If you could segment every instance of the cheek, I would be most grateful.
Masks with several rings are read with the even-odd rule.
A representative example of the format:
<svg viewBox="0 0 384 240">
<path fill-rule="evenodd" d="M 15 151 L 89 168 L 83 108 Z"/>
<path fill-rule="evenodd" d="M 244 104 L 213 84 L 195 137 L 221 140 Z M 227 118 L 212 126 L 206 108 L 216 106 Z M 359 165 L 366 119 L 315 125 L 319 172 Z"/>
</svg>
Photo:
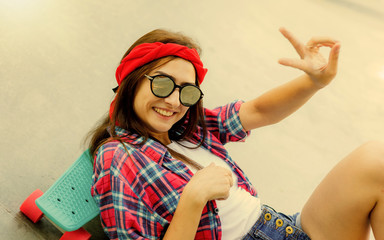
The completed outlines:
<svg viewBox="0 0 384 240">
<path fill-rule="evenodd" d="M 141 115 L 141 114 L 145 109 L 146 103 L 150 100 L 152 95 L 147 84 L 143 83 L 141 84 L 140 84 L 137 90 L 136 90 L 133 102 L 133 106 L 134 110 L 137 115 Z"/>
<path fill-rule="evenodd" d="M 137 96 L 134 99 L 133 105 L 133 109 L 135 114 L 138 118 L 138 120 L 142 121 L 146 121 L 144 120 L 148 118 L 146 116 L 147 110 L 145 108 L 145 104 L 146 102 L 141 98 Z"/>
<path fill-rule="evenodd" d="M 134 114 L 135 112 L 136 116 L 139 116 L 140 110 L 139 112 L 138 100 L 137 102 L 135 98 L 133 106 Z"/>
<path fill-rule="evenodd" d="M 149 104 L 146 98 L 135 98 L 134 100 L 133 109 L 136 115 L 138 116 L 143 120 L 145 120 L 147 117 L 149 110 Z"/>
<path fill-rule="evenodd" d="M 187 113 L 189 109 L 188 107 L 183 107 L 180 112 L 179 115 L 179 116 L 177 120 L 177 121 L 181 120 L 184 116 L 186 116 Z"/>
<path fill-rule="evenodd" d="M 181 112 L 183 117 L 185 115 L 189 109 L 188 107 L 184 107 L 183 105 Z"/>
</svg>

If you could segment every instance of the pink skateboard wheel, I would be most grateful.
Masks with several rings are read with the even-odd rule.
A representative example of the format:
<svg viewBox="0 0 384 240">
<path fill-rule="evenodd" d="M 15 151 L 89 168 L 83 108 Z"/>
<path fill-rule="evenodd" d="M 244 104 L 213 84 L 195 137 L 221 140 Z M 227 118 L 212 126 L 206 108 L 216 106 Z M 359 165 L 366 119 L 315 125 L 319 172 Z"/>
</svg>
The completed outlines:
<svg viewBox="0 0 384 240">
<path fill-rule="evenodd" d="M 34 223 L 38 222 L 43 216 L 43 212 L 38 208 L 35 202 L 36 198 L 37 199 L 44 194 L 43 193 L 41 190 L 37 189 L 31 194 L 29 196 L 22 204 L 20 207 L 20 211 L 24 214 Z"/>
</svg>

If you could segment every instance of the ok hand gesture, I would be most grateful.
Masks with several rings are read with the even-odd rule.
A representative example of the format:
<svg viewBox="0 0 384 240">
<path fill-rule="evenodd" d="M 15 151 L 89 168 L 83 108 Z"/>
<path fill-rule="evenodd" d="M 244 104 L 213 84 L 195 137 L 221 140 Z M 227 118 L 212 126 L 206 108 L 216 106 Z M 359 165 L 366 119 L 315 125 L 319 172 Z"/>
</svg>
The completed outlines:
<svg viewBox="0 0 384 240">
<path fill-rule="evenodd" d="M 322 88 L 329 84 L 336 75 L 337 71 L 337 67 L 340 47 L 340 43 L 332 38 L 326 37 L 314 37 L 306 44 L 304 44 L 298 40 L 295 36 L 284 28 L 279 28 L 280 32 L 282 33 L 284 37 L 288 39 L 299 55 L 301 59 L 297 59 L 285 58 L 279 59 L 279 63 L 283 65 L 288 66 L 299 69 L 303 71 L 308 74 L 312 81 L 320 88 Z M 331 48 L 329 56 L 328 61 L 321 55 L 319 51 L 320 47 L 327 47 Z"/>
</svg>

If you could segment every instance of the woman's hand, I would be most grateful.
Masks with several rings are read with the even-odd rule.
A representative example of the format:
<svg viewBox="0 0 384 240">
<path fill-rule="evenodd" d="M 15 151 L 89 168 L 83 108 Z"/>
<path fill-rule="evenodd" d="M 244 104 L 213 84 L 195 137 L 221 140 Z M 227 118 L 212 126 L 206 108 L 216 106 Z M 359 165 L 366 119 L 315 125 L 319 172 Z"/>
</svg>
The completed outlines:
<svg viewBox="0 0 384 240">
<path fill-rule="evenodd" d="M 219 200 L 228 198 L 230 188 L 233 184 L 233 181 L 231 172 L 225 168 L 216 165 L 212 163 L 210 165 L 198 171 L 186 185 L 181 196 L 171 222 L 164 236 L 164 240 L 173 239 L 194 239 L 201 217 L 202 212 L 208 200 Z"/>
<path fill-rule="evenodd" d="M 195 198 L 197 203 L 205 205 L 207 201 L 212 200 L 223 200 L 229 198 L 229 191 L 233 183 L 232 173 L 227 169 L 223 167 L 215 165 L 216 164 L 212 163 L 210 165 L 200 170 L 194 175 L 186 186 L 184 191 L 188 191 L 189 195 Z"/>
<path fill-rule="evenodd" d="M 278 62 L 283 65 L 288 66 L 299 69 L 303 71 L 308 74 L 311 79 L 316 85 L 317 87 L 322 88 L 329 84 L 336 75 L 337 71 L 337 67 L 340 47 L 340 43 L 332 38 L 326 37 L 313 37 L 306 45 L 302 43 L 297 39 L 288 31 L 284 28 L 279 28 L 280 32 L 282 33 L 284 37 L 288 39 L 299 55 L 300 59 L 281 58 Z M 327 47 L 332 48 L 329 55 L 328 62 L 319 52 L 319 47 Z"/>
</svg>

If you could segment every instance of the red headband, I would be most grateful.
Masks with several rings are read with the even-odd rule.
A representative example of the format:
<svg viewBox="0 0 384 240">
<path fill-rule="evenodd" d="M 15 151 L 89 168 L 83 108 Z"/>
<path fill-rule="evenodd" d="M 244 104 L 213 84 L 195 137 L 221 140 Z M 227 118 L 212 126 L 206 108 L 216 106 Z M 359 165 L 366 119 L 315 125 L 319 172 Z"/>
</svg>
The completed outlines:
<svg viewBox="0 0 384 240">
<path fill-rule="evenodd" d="M 116 71 L 116 79 L 119 86 L 123 80 L 133 71 L 138 68 L 154 60 L 167 56 L 176 56 L 184 59 L 189 61 L 193 64 L 197 74 L 198 80 L 201 85 L 207 72 L 207 69 L 203 67 L 203 64 L 200 59 L 199 55 L 195 49 L 191 49 L 185 46 L 177 44 L 171 43 L 166 44 L 159 42 L 153 43 L 147 43 L 141 44 L 135 47 L 121 62 L 119 66 Z"/>
<path fill-rule="evenodd" d="M 115 74 L 118 85 L 120 86 L 121 82 L 133 71 L 138 68 L 152 61 L 163 57 L 170 56 L 176 56 L 184 59 L 189 61 L 193 64 L 196 71 L 197 77 L 200 84 L 202 83 L 206 74 L 208 70 L 204 68 L 198 53 L 195 49 L 191 49 L 185 46 L 177 44 L 171 43 L 166 44 L 159 42 L 153 43 L 144 43 L 137 46 L 123 59 L 117 69 Z M 110 119 L 112 119 L 112 115 L 114 110 L 115 100 L 113 100 L 110 106 L 110 112 L 109 110 Z"/>
</svg>

